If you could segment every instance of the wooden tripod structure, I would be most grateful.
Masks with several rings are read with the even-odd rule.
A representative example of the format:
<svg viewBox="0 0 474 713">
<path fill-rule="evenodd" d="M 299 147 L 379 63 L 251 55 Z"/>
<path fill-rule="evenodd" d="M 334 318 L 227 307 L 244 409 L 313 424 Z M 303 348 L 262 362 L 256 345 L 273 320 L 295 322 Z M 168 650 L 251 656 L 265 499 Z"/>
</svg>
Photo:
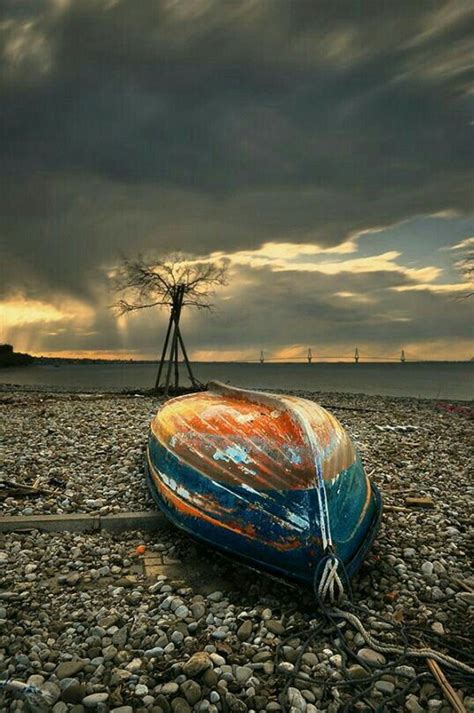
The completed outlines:
<svg viewBox="0 0 474 713">
<path fill-rule="evenodd" d="M 174 379 L 173 386 L 176 390 L 179 386 L 179 352 L 181 348 L 183 360 L 186 366 L 188 374 L 192 387 L 198 387 L 199 383 L 193 374 L 181 333 L 179 325 L 186 285 L 182 284 L 177 286 L 173 299 L 169 321 L 164 343 L 156 380 L 155 387 L 157 391 L 161 388 L 161 381 L 166 362 L 167 364 L 165 382 L 163 386 L 164 390 L 164 396 L 168 395 L 170 387 Z"/>
</svg>

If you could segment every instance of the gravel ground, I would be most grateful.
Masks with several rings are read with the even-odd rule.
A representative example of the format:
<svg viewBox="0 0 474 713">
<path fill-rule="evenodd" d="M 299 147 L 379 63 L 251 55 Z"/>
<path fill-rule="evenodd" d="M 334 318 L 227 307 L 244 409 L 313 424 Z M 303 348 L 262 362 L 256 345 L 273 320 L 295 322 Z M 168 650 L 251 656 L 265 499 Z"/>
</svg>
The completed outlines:
<svg viewBox="0 0 474 713">
<path fill-rule="evenodd" d="M 158 713 L 277 711 L 283 706 L 308 713 L 367 710 L 449 713 L 452 709 L 431 677 L 415 678 L 427 670 L 423 660 L 385 658 L 367 646 L 354 628 L 347 624 L 337 635 L 328 630 L 317 635 L 298 660 L 316 617 L 312 594 L 226 560 L 169 527 L 153 535 L 45 534 L 34 531 L 4 535 L 0 557 L 0 679 L 16 681 L 0 694 L 1 710 L 106 711 L 154 710 Z M 453 650 L 465 662 L 471 639 L 474 586 L 469 557 L 470 489 L 470 421 L 466 410 L 458 414 L 437 408 L 434 402 L 336 394 L 298 394 L 315 399 L 334 411 L 358 445 L 367 469 L 381 489 L 387 508 L 375 547 L 353 583 L 353 599 L 369 609 L 362 617 L 368 630 L 379 638 L 401 642 L 402 632 L 441 651 Z M 35 480 L 53 492 L 39 497 L 8 497 L 1 502 L 7 514 L 140 510 L 152 507 L 143 482 L 143 459 L 147 425 L 158 404 L 157 399 L 121 396 L 3 392 L 0 398 L 4 436 L 3 478 L 31 485 Z M 451 671 L 444 669 L 468 710 L 474 710 L 473 691 Z M 431 496 L 434 507 L 419 509 L 405 505 L 406 495 Z M 155 555 L 171 565 L 151 574 L 146 562 Z M 341 654 L 342 637 L 359 661 Z M 20 691 L 21 682 L 32 684 L 42 693 Z M 369 689 L 363 700 L 354 698 L 362 690 Z M 145 544 L 145 554 L 137 554 L 136 546 Z M 299 668 L 299 678 L 288 679 Z"/>
</svg>

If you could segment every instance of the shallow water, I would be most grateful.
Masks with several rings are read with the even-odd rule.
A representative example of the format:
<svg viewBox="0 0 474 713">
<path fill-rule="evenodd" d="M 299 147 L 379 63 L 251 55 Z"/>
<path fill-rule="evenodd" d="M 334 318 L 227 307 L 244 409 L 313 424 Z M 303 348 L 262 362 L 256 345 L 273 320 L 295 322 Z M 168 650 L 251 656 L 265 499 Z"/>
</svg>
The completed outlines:
<svg viewBox="0 0 474 713">
<path fill-rule="evenodd" d="M 204 383 L 214 378 L 237 386 L 273 389 L 297 389 L 311 391 L 359 393 L 439 399 L 470 400 L 474 398 L 474 362 L 403 363 L 358 363 L 314 363 L 310 364 L 274 363 L 255 364 L 218 362 L 210 363 L 199 362 L 193 365 L 195 376 Z M 65 390 L 87 390 L 110 391 L 126 389 L 144 389 L 153 387 L 158 364 L 151 363 L 145 364 L 110 364 L 66 364 L 59 366 L 45 365 L 0 369 L 0 383 L 53 388 Z M 183 369 L 181 369 L 182 383 L 187 383 Z"/>
</svg>

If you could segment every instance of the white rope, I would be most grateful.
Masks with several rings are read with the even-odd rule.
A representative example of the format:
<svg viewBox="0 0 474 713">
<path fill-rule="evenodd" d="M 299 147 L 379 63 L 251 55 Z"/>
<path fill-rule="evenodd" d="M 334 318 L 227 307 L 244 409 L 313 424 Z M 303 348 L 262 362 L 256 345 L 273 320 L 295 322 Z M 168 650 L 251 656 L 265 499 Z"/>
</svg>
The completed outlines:
<svg viewBox="0 0 474 713">
<path fill-rule="evenodd" d="M 446 654 L 443 654 L 429 648 L 423 648 L 417 649 L 400 647 L 390 644 L 384 644 L 373 638 L 369 632 L 367 632 L 359 618 L 355 615 L 346 611 L 337 608 L 327 612 L 332 616 L 344 619 L 352 624 L 361 634 L 366 642 L 375 650 L 384 653 L 390 653 L 402 656 L 402 655 L 419 658 L 430 658 L 449 667 L 463 671 L 468 674 L 474 675 L 474 668 L 471 667 Z"/>
<path fill-rule="evenodd" d="M 344 587 L 341 579 L 338 573 L 338 559 L 332 555 L 329 555 L 325 564 L 318 587 L 318 595 L 320 602 L 324 604 L 327 600 L 332 605 L 340 602 L 344 595 Z"/>
</svg>

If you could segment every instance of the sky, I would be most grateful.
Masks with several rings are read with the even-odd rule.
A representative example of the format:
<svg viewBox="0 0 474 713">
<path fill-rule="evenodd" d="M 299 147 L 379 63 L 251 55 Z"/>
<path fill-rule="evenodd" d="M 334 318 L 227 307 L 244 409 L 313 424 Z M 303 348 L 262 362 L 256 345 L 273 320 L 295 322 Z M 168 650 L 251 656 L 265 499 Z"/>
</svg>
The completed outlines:
<svg viewBox="0 0 474 713">
<path fill-rule="evenodd" d="M 395 358 L 403 348 L 408 358 L 470 359 L 473 354 L 473 300 L 464 299 L 470 288 L 458 265 L 474 247 L 473 141 L 474 9 L 471 0 L 363 0 L 0 0 L 0 340 L 37 355 L 155 358 L 159 354 L 168 315 L 157 310 L 118 317 L 109 307 L 116 299 L 110 277 L 121 256 L 162 255 L 179 250 L 201 260 L 229 261 L 228 285 L 216 291 L 214 312 L 184 311 L 182 331 L 192 359 L 256 359 L 263 349 L 268 357 L 297 357 L 311 347 L 314 355 L 352 355 L 356 345 L 361 353 Z"/>
</svg>

